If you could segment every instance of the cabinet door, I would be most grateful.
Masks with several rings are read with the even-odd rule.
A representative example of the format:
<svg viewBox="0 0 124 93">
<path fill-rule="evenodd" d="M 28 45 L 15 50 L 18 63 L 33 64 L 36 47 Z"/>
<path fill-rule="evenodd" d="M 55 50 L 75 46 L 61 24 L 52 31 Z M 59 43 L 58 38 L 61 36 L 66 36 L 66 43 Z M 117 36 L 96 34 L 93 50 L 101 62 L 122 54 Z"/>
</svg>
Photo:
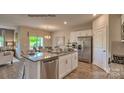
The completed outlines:
<svg viewBox="0 0 124 93">
<path fill-rule="evenodd" d="M 92 31 L 90 30 L 84 30 L 82 31 L 77 31 L 77 37 L 88 36 L 92 36 Z"/>
<path fill-rule="evenodd" d="M 78 37 L 82 36 L 82 31 L 77 31 L 76 34 L 77 32 L 77 37 Z"/>
<path fill-rule="evenodd" d="M 85 36 L 85 31 L 79 31 L 79 37 L 84 36 Z"/>
<path fill-rule="evenodd" d="M 72 56 L 72 70 L 73 70 L 78 67 L 78 53 L 76 52 L 77 53 L 73 53 Z"/>
<path fill-rule="evenodd" d="M 66 57 L 64 56 L 60 56 L 59 59 L 59 78 L 63 78 L 65 76 L 66 72 Z"/>
<path fill-rule="evenodd" d="M 73 31 L 72 33 L 71 31 L 70 38 L 70 42 L 74 42 L 74 37 L 75 39 L 74 35 Z"/>
<path fill-rule="evenodd" d="M 71 58 L 72 58 L 71 54 L 67 55 L 66 56 L 66 72 L 67 74 L 71 72 L 72 68 L 71 70 Z"/>
<path fill-rule="evenodd" d="M 87 36 L 92 36 L 92 30 L 88 30 L 87 32 Z"/>
<path fill-rule="evenodd" d="M 71 32 L 70 37 L 70 42 L 77 42 L 77 32 Z"/>
</svg>

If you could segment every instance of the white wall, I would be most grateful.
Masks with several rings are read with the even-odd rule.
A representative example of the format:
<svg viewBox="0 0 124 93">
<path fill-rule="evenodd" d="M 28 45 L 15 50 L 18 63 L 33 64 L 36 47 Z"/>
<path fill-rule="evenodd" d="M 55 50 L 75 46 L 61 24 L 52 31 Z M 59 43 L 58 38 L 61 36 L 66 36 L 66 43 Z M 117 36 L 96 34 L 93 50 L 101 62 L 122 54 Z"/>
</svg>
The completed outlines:
<svg viewBox="0 0 124 93">
<path fill-rule="evenodd" d="M 115 54 L 124 55 L 124 43 L 121 42 L 121 15 L 119 14 L 113 14 L 109 15 L 109 26 L 110 36 L 109 34 L 110 40 L 110 44 L 111 58 L 113 54 Z"/>
<path fill-rule="evenodd" d="M 120 43 L 121 39 L 121 15 L 119 14 L 113 14 L 109 15 L 109 23 L 110 37 L 111 41 L 119 41 Z"/>
</svg>

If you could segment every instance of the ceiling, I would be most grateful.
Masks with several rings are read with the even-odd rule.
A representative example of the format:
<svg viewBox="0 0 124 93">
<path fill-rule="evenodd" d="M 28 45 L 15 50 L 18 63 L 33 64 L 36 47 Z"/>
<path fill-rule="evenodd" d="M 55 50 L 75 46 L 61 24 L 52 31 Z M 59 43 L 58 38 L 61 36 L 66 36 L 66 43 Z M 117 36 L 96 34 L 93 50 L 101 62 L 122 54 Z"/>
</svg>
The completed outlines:
<svg viewBox="0 0 124 93">
<path fill-rule="evenodd" d="M 78 27 L 81 26 L 88 24 L 90 24 L 95 17 L 96 18 L 96 16 L 94 17 L 92 14 L 57 14 L 54 16 L 46 16 L 48 17 L 40 16 L 30 17 L 29 15 L 25 14 L 0 14 L 0 25 L 15 26 L 13 27 L 20 26 L 25 26 L 34 27 L 50 31 L 55 31 L 68 30 L 73 28 L 73 29 Z M 64 21 L 68 22 L 67 23 L 65 26 Z"/>
</svg>

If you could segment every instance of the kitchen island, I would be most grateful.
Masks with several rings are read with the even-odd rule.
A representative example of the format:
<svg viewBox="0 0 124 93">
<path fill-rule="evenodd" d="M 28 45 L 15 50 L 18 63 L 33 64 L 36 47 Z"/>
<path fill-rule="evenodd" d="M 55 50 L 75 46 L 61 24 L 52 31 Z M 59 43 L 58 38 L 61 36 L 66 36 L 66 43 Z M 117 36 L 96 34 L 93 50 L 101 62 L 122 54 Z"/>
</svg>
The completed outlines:
<svg viewBox="0 0 124 93">
<path fill-rule="evenodd" d="M 77 68 L 78 64 L 78 55 L 76 51 L 70 51 L 72 52 L 67 51 L 69 52 L 54 53 L 46 52 L 37 52 L 33 55 L 23 55 L 23 56 L 25 59 L 25 78 L 34 79 L 48 79 L 52 78 L 53 79 L 64 78 L 64 77 L 75 69 Z"/>
</svg>

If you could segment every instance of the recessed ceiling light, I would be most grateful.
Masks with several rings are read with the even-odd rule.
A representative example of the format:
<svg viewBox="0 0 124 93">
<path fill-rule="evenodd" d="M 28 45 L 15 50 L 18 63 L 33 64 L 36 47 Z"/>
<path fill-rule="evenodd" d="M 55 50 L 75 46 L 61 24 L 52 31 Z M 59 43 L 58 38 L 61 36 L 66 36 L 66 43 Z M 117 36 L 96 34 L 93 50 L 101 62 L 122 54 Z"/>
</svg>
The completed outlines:
<svg viewBox="0 0 124 93">
<path fill-rule="evenodd" d="M 64 24 L 67 24 L 67 21 L 64 21 Z"/>
<path fill-rule="evenodd" d="M 96 14 L 93 14 L 93 16 L 96 16 Z"/>
</svg>

